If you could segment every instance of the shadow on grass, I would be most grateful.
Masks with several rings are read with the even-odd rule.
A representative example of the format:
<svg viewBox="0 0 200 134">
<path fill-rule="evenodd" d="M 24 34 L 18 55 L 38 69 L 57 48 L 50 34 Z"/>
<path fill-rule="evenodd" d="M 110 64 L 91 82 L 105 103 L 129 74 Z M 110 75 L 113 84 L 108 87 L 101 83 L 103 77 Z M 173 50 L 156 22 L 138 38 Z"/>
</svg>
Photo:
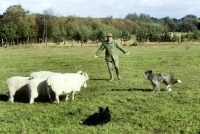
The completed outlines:
<svg viewBox="0 0 200 134">
<path fill-rule="evenodd" d="M 14 97 L 14 101 L 17 102 L 28 103 L 28 98 L 27 97 L 23 97 L 25 96 L 19 93 L 16 93 Z M 7 94 L 0 94 L 0 101 L 6 101 L 4 102 L 8 101 L 9 97 Z"/>
<path fill-rule="evenodd" d="M 20 92 L 16 92 L 14 96 L 14 102 L 18 102 L 27 103 L 29 102 L 29 97 L 24 93 Z M 0 94 L 0 101 L 5 101 L 5 102 L 9 100 L 9 96 L 6 94 Z"/>
<path fill-rule="evenodd" d="M 111 91 L 137 91 L 148 92 L 152 92 L 152 89 L 143 89 L 135 88 L 131 88 L 129 89 L 111 89 Z"/>
<path fill-rule="evenodd" d="M 8 96 L 5 94 L 0 94 L 0 101 L 7 101 L 8 100 Z"/>
<path fill-rule="evenodd" d="M 91 78 L 88 80 L 100 81 L 109 81 L 111 79 L 99 78 Z"/>
<path fill-rule="evenodd" d="M 27 103 L 29 103 L 29 97 L 26 93 L 22 92 L 16 92 L 14 96 L 14 102 Z M 49 103 L 50 103 L 49 97 L 47 96 L 37 96 L 39 97 L 35 98 L 34 102 L 41 102 L 46 103 L 44 102 Z M 0 101 L 3 101 L 7 102 L 9 100 L 9 96 L 6 94 L 0 94 Z M 59 96 L 60 100 L 64 100 L 65 96 L 60 96 L 60 98 Z M 53 98 L 52 96 L 52 100 L 55 100 L 54 96 Z"/>
</svg>

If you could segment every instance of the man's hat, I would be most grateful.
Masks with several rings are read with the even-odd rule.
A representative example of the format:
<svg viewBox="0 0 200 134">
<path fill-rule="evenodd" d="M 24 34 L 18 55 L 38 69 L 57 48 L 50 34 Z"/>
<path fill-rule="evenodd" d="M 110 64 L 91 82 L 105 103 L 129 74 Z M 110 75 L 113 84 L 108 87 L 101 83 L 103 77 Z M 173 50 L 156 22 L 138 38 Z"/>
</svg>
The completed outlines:
<svg viewBox="0 0 200 134">
<path fill-rule="evenodd" d="M 113 34 L 109 33 L 108 32 L 107 37 L 112 37 L 112 35 Z"/>
</svg>

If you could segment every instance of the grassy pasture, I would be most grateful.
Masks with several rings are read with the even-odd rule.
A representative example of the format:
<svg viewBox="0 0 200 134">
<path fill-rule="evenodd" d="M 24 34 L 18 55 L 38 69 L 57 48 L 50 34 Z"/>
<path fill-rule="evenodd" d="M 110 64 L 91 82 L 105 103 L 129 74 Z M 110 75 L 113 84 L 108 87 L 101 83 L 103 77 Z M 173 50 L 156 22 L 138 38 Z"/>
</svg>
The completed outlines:
<svg viewBox="0 0 200 134">
<path fill-rule="evenodd" d="M 124 47 L 132 53 L 128 56 L 120 52 L 120 69 L 123 80 L 121 81 L 116 79 L 112 82 L 108 81 L 109 77 L 106 64 L 104 60 L 104 52 L 96 59 L 91 59 L 98 48 L 97 46 L 87 47 L 42 47 L 18 47 L 0 48 L 0 126 L 0 133 L 11 134 L 59 134 L 63 133 L 72 134 L 84 134 L 88 133 L 95 134 L 152 134 L 175 133 L 177 134 L 200 133 L 200 80 L 200 72 L 199 68 L 200 62 L 200 44 L 167 44 L 163 45 L 153 44 L 132 47 L 126 46 Z M 80 92 L 75 95 L 75 101 L 71 102 L 71 97 L 67 102 L 61 101 L 60 105 L 53 103 L 38 101 L 31 105 L 27 103 L 19 102 L 11 103 L 6 101 L 7 91 L 5 84 L 6 79 L 15 75 L 28 76 L 32 71 L 48 70 L 58 72 L 76 72 L 80 70 L 87 72 L 90 77 L 87 88 L 82 88 Z M 150 83 L 143 78 L 143 72 L 149 68 L 156 72 L 166 71 L 174 74 L 175 78 L 182 80 L 182 83 L 173 85 L 172 92 L 167 92 L 164 84 L 162 84 L 160 93 L 157 92 L 153 93 L 151 91 L 152 87 Z M 99 106 L 104 107 L 109 106 L 111 113 L 111 120 L 108 124 L 101 126 L 87 126 L 79 125 L 79 121 L 86 118 L 90 115 L 98 111 Z"/>
</svg>

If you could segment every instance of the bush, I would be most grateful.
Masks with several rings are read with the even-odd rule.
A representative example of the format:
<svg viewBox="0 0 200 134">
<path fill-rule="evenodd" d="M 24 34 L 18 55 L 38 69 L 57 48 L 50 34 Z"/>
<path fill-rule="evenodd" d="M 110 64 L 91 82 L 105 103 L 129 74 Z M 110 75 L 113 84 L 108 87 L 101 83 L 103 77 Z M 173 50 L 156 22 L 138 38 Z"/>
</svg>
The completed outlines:
<svg viewBox="0 0 200 134">
<path fill-rule="evenodd" d="M 130 45 L 131 46 L 137 46 L 138 44 L 139 43 L 135 42 Z"/>
</svg>

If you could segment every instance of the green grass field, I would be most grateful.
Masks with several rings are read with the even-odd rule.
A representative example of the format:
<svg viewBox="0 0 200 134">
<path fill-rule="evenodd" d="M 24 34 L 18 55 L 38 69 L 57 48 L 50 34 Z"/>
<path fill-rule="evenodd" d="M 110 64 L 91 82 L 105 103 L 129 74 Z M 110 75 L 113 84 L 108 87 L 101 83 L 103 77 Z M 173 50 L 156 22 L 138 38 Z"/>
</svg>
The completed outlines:
<svg viewBox="0 0 200 134">
<path fill-rule="evenodd" d="M 131 54 L 128 56 L 120 52 L 120 70 L 123 80 L 119 81 L 116 76 L 114 82 L 109 82 L 109 76 L 104 58 L 104 53 L 103 51 L 97 59 L 93 59 L 93 55 L 97 51 L 98 47 L 47 47 L 16 47 L 0 48 L 0 126 L 0 133 L 5 134 L 91 134 L 174 134 L 200 134 L 200 71 L 199 67 L 200 61 L 200 44 L 148 44 L 150 45 L 130 46 L 124 46 Z M 67 72 L 76 72 L 80 70 L 88 73 L 90 80 L 87 82 L 88 88 L 82 88 L 80 92 L 76 93 L 74 102 L 71 101 L 71 95 L 69 100 L 65 102 L 63 101 L 59 104 L 39 101 L 32 104 L 20 102 L 11 103 L 6 101 L 5 97 L 9 94 L 4 82 L 11 76 L 28 76 L 31 72 L 45 70 L 64 73 Z M 161 92 L 156 92 L 152 93 L 152 87 L 149 81 L 143 78 L 143 74 L 146 69 L 151 69 L 156 72 L 171 72 L 174 76 L 182 81 L 182 83 L 173 85 L 171 92 L 168 92 L 163 83 L 161 86 Z M 91 126 L 79 125 L 79 121 L 98 111 L 98 107 L 104 107 L 109 106 L 111 114 L 111 121 L 103 126 Z"/>
</svg>

